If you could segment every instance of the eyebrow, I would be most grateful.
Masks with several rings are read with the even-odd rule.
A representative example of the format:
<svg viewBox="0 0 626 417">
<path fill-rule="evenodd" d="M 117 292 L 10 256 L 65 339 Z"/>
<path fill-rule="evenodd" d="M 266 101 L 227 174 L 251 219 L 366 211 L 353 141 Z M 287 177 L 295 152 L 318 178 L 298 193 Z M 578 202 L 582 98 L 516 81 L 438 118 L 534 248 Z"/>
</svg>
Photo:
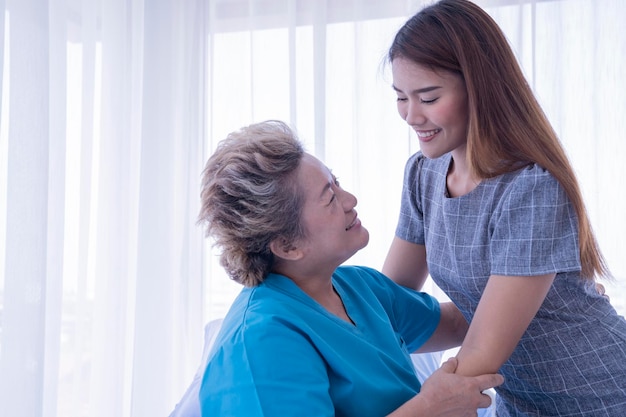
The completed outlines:
<svg viewBox="0 0 626 417">
<path fill-rule="evenodd" d="M 414 94 L 417 94 L 429 92 L 438 89 L 442 88 L 442 86 L 430 86 L 426 87 L 414 90 L 410 93 Z M 392 88 L 397 92 L 401 92 L 402 94 L 402 91 L 392 84 Z"/>
</svg>

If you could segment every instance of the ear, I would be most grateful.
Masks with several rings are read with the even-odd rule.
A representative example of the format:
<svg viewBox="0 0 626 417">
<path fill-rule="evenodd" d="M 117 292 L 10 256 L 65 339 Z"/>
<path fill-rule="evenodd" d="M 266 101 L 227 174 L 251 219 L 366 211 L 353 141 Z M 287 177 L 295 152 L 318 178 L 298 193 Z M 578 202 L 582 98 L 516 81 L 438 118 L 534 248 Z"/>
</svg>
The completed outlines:
<svg viewBox="0 0 626 417">
<path fill-rule="evenodd" d="M 303 252 L 296 246 L 292 243 L 281 237 L 275 239 L 270 242 L 270 249 L 274 255 L 280 258 L 287 260 L 297 260 L 303 257 Z"/>
</svg>

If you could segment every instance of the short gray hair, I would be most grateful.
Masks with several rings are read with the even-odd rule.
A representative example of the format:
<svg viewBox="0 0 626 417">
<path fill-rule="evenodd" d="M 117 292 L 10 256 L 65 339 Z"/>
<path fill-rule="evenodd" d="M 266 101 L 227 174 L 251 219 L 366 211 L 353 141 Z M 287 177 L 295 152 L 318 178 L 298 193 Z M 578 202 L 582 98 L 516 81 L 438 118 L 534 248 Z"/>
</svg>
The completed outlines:
<svg viewBox="0 0 626 417">
<path fill-rule="evenodd" d="M 289 126 L 280 121 L 270 120 L 253 124 L 231 133 L 219 143 L 214 153 L 208 160 L 203 173 L 201 189 L 201 207 L 198 222 L 206 227 L 206 236 L 214 238 L 216 246 L 221 249 L 221 264 L 232 279 L 246 286 L 254 286 L 262 282 L 273 266 L 274 256 L 270 249 L 270 243 L 277 238 L 289 243 L 304 237 L 306 233 L 300 222 L 304 196 L 297 183 L 297 170 L 304 154 L 303 146 Z"/>
</svg>

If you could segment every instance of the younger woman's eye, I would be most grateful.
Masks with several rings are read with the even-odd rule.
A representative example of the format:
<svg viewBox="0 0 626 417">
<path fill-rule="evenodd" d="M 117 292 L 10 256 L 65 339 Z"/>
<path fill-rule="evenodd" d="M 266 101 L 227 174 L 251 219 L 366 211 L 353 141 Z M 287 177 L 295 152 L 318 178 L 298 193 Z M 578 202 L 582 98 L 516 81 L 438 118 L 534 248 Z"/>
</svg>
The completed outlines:
<svg viewBox="0 0 626 417">
<path fill-rule="evenodd" d="M 433 98 L 435 99 L 420 99 L 420 102 L 424 104 L 431 104 L 435 102 L 438 98 Z"/>
<path fill-rule="evenodd" d="M 400 102 L 408 101 L 407 100 L 407 98 L 399 97 L 397 97 L 397 101 Z"/>
</svg>

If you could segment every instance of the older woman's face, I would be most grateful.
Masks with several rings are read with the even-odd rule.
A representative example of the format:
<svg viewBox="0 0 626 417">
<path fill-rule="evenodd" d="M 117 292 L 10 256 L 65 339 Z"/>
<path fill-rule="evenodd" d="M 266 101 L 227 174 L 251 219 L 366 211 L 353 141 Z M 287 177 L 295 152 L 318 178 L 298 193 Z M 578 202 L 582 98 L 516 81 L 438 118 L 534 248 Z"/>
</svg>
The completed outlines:
<svg viewBox="0 0 626 417">
<path fill-rule="evenodd" d="M 302 220 L 307 231 L 307 237 L 302 244 L 307 256 L 325 265 L 336 267 L 367 245 L 369 238 L 369 232 L 362 226 L 355 209 L 357 200 L 355 196 L 341 188 L 336 178 L 323 163 L 311 155 L 305 154 L 299 167 L 298 180 L 305 194 L 305 199 L 302 216 Z"/>
<path fill-rule="evenodd" d="M 392 63 L 393 87 L 397 94 L 397 105 L 399 114 L 416 132 L 423 154 L 430 158 L 436 158 L 446 153 L 465 146 L 467 141 L 468 117 L 468 101 L 466 87 L 462 77 L 455 73 L 442 71 L 435 72 L 403 57 L 394 58 Z"/>
</svg>

